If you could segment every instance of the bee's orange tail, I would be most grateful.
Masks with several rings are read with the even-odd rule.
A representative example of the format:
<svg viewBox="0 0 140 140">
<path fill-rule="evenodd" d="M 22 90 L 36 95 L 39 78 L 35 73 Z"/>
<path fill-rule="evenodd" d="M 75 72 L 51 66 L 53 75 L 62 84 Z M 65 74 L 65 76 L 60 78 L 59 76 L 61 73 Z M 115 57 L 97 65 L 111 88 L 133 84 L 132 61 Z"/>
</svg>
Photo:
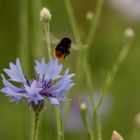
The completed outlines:
<svg viewBox="0 0 140 140">
<path fill-rule="evenodd" d="M 53 52 L 53 56 L 56 57 L 57 57 L 56 54 L 55 49 Z"/>
</svg>

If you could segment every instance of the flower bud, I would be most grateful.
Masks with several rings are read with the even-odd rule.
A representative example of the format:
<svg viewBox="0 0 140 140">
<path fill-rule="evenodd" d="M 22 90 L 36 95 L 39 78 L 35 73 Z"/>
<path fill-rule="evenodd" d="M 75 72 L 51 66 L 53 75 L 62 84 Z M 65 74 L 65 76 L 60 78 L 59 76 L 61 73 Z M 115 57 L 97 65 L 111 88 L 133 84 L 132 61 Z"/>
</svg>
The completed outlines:
<svg viewBox="0 0 140 140">
<path fill-rule="evenodd" d="M 80 108 L 81 113 L 82 112 L 87 110 L 87 105 L 85 103 L 81 103 Z"/>
<path fill-rule="evenodd" d="M 124 37 L 128 40 L 129 40 L 133 39 L 135 34 L 133 29 L 131 28 L 127 28 L 124 32 Z"/>
<path fill-rule="evenodd" d="M 87 105 L 85 103 L 81 103 L 80 106 L 80 112 L 82 120 L 85 126 L 89 125 L 87 123 L 87 114 L 88 116 L 87 111 Z"/>
<path fill-rule="evenodd" d="M 94 12 L 89 11 L 88 13 L 87 11 L 86 18 L 88 20 L 92 20 L 94 16 L 93 13 Z"/>
<path fill-rule="evenodd" d="M 51 19 L 51 15 L 48 9 L 47 8 L 43 8 L 40 12 L 40 20 L 44 22 L 49 22 Z"/>
<path fill-rule="evenodd" d="M 122 136 L 116 131 L 115 130 L 112 132 L 112 136 L 111 140 L 124 140 Z"/>
<path fill-rule="evenodd" d="M 87 105 L 85 103 L 81 103 L 80 106 L 80 108 L 81 116 L 84 122 L 85 123 L 87 116 Z"/>
</svg>

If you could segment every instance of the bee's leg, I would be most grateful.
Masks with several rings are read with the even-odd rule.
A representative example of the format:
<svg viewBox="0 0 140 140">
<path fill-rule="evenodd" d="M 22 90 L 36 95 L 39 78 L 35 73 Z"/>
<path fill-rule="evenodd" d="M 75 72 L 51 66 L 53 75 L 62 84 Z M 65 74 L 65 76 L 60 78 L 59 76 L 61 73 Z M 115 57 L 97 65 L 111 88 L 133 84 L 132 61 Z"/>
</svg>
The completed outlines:
<svg viewBox="0 0 140 140">
<path fill-rule="evenodd" d="M 53 52 L 53 56 L 56 57 L 57 57 L 56 54 L 55 49 Z"/>
<path fill-rule="evenodd" d="M 70 53 L 69 49 L 67 52 L 67 55 L 71 54 Z"/>
<path fill-rule="evenodd" d="M 66 56 L 64 54 L 60 59 L 63 61 L 64 60 Z"/>
<path fill-rule="evenodd" d="M 67 53 L 63 55 L 64 60 L 65 58 L 68 54 Z"/>
</svg>

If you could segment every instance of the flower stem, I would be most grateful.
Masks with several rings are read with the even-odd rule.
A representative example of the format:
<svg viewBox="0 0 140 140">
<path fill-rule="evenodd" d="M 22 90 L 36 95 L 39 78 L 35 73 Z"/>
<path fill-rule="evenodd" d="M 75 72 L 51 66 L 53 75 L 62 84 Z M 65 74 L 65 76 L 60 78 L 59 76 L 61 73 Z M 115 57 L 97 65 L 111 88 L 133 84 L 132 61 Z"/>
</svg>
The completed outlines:
<svg viewBox="0 0 140 140">
<path fill-rule="evenodd" d="M 63 124 L 62 117 L 60 113 L 60 110 L 57 106 L 55 109 L 56 114 L 56 118 L 57 130 L 57 140 L 64 140 L 64 131 Z"/>
<path fill-rule="evenodd" d="M 48 57 L 50 61 L 52 54 L 51 48 L 50 37 L 50 27 L 49 22 L 45 22 L 43 23 L 44 29 L 44 34 L 45 40 L 44 38 L 45 44 L 45 46 L 48 50 Z"/>
<path fill-rule="evenodd" d="M 94 130 L 93 128 L 94 132 L 94 136 L 95 140 L 102 140 L 102 134 L 101 127 L 101 123 L 98 113 L 97 109 L 94 107 L 93 110 L 93 121 L 94 119 L 93 124 L 93 126 Z"/>
<path fill-rule="evenodd" d="M 81 41 L 80 36 L 78 29 L 78 26 L 77 26 L 73 11 L 72 6 L 70 0 L 64 0 L 65 5 L 69 19 L 72 31 L 73 31 L 74 38 L 76 43 L 78 46 L 78 48 L 82 46 L 79 45 L 81 45 Z"/>
<path fill-rule="evenodd" d="M 90 66 L 87 62 L 87 55 L 84 59 L 83 57 L 82 63 L 83 61 L 83 68 L 82 66 L 83 69 L 85 78 L 87 85 L 89 96 L 91 100 L 91 103 L 93 103 L 93 94 L 92 96 L 93 90 L 93 83 L 92 76 L 90 68 Z"/>
<path fill-rule="evenodd" d="M 83 70 L 87 84 L 87 85 L 89 92 L 89 96 L 94 107 L 94 104 L 92 100 L 93 82 L 91 73 L 89 64 L 88 63 L 88 51 L 89 49 L 84 50 L 83 48 L 82 50 L 82 44 L 79 31 L 78 32 L 78 27 L 76 23 L 76 21 L 74 17 L 72 6 L 70 0 L 64 0 L 66 9 L 67 11 L 70 22 L 74 37 L 76 44 L 77 45 L 78 45 L 79 52 L 79 56 L 78 56 L 80 61 L 78 61 L 78 65 L 77 66 L 79 72 L 79 69 L 83 69 Z M 104 0 L 98 0 L 98 2 L 96 12 L 95 19 L 91 29 L 90 30 L 88 35 L 87 36 L 86 44 L 88 48 L 91 44 L 95 35 L 97 27 L 100 17 L 103 5 Z M 94 124 L 96 124 L 94 129 L 98 130 L 97 131 L 97 140 L 101 140 L 102 139 L 101 134 L 101 128 L 98 120 L 97 119 L 97 114 L 98 112 L 96 110 L 92 113 L 94 113 Z M 93 130 L 91 133 L 91 129 L 90 131 L 87 120 L 85 120 L 85 126 L 88 132 L 88 135 L 89 139 L 93 139 Z"/>
<path fill-rule="evenodd" d="M 20 12 L 19 21 L 20 27 L 19 25 L 20 29 L 20 43 L 19 54 L 21 58 L 22 63 L 23 63 L 24 70 L 26 74 L 29 74 L 30 70 L 29 57 L 29 33 L 28 29 L 29 31 L 28 20 L 28 0 L 22 0 L 19 2 Z"/>
<path fill-rule="evenodd" d="M 31 44 L 32 48 L 30 49 L 32 49 L 33 57 L 37 58 L 38 59 L 42 58 L 43 52 L 44 52 L 43 49 L 45 49 L 40 47 L 40 46 L 42 42 L 41 37 L 41 26 L 40 22 L 38 18 L 38 14 L 42 6 L 42 1 L 40 0 L 35 0 L 37 1 L 31 0 L 32 5 L 31 10 L 32 10 L 31 13 L 32 11 L 31 17 L 32 15 L 32 22 L 33 24 L 31 26 L 31 37 L 30 41 L 31 39 Z"/>
<path fill-rule="evenodd" d="M 34 116 L 33 127 L 32 140 L 37 140 L 38 135 L 39 123 L 40 111 L 36 110 L 34 113 Z"/>
<path fill-rule="evenodd" d="M 129 51 L 131 47 L 131 45 L 133 38 L 131 38 L 125 39 L 124 37 L 125 41 L 124 39 L 124 44 L 118 56 L 118 57 L 111 70 L 107 75 L 105 81 L 104 88 L 103 86 L 103 91 L 102 91 L 103 93 L 100 98 L 97 105 L 97 112 L 100 108 L 100 106 L 101 106 L 104 99 L 107 93 L 107 92 L 110 88 L 114 80 L 118 70 L 119 69 L 121 64 L 124 62 L 128 55 Z"/>
<path fill-rule="evenodd" d="M 88 117 L 87 107 L 85 103 L 82 103 L 80 106 L 80 110 L 83 123 L 85 127 L 85 128 L 87 131 L 88 140 L 94 140 L 93 133 L 92 134 L 92 129 L 89 122 Z"/>
<path fill-rule="evenodd" d="M 102 10 L 104 2 L 104 0 L 97 0 L 97 8 L 96 9 L 95 16 L 91 29 L 90 29 L 88 34 L 87 37 L 86 41 L 86 45 L 89 46 L 91 45 L 94 39 L 95 35 L 98 25 Z"/>
</svg>

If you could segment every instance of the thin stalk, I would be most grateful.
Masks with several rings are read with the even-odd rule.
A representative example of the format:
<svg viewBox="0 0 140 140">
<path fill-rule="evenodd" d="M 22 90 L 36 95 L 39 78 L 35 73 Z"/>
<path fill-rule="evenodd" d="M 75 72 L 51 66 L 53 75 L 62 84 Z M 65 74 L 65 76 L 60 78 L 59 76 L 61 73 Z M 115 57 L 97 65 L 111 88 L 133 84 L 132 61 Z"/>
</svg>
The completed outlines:
<svg viewBox="0 0 140 140">
<path fill-rule="evenodd" d="M 88 118 L 87 107 L 85 103 L 82 103 L 80 107 L 80 110 L 83 123 L 87 132 L 88 140 L 94 140 L 94 139 L 91 126 L 90 125 Z"/>
<path fill-rule="evenodd" d="M 41 37 L 41 25 L 39 19 L 39 13 L 41 9 L 42 5 L 42 4 L 41 0 L 35 0 L 37 1 L 31 0 L 32 9 L 31 13 L 32 11 L 31 17 L 32 15 L 32 22 L 33 24 L 31 26 L 32 34 L 31 38 L 32 48 L 33 57 L 37 58 L 38 59 L 42 58 L 43 54 L 44 51 L 42 47 L 40 47 L 42 42 Z"/>
<path fill-rule="evenodd" d="M 79 57 L 78 61 L 77 70 L 78 72 L 80 68 L 81 70 L 81 68 L 85 70 L 84 75 L 87 71 L 87 67 L 86 66 L 85 68 L 83 63 L 81 63 L 83 59 L 84 56 L 83 55 L 85 54 L 81 47 L 82 45 L 80 35 L 76 21 L 74 15 L 72 5 L 70 0 L 64 0 L 65 5 L 67 12 L 71 27 L 71 28 L 73 32 L 74 37 L 77 47 L 78 45 L 79 52 L 78 57 Z M 92 79 L 90 77 L 90 76 L 89 72 L 88 71 L 88 75 L 87 79 Z M 91 84 L 88 84 L 90 88 L 91 91 Z M 92 82 L 87 82 L 90 83 Z M 86 80 L 88 81 L 90 80 Z"/>
<path fill-rule="evenodd" d="M 102 136 L 101 125 L 101 121 L 99 117 L 97 109 L 94 107 L 93 110 L 93 121 L 94 119 L 93 124 L 93 129 L 94 127 L 93 131 L 94 129 L 94 134 L 95 140 L 102 140 Z"/>
<path fill-rule="evenodd" d="M 94 104 L 92 100 L 92 96 L 93 84 L 91 73 L 89 65 L 87 61 L 88 61 L 87 56 L 88 50 L 84 50 L 82 49 L 82 45 L 79 30 L 78 32 L 78 27 L 76 23 L 76 21 L 74 17 L 72 6 L 70 0 L 64 0 L 66 8 L 70 22 L 74 37 L 76 44 L 77 45 L 78 45 L 79 52 L 79 56 L 77 57 L 79 57 L 78 66 L 77 64 L 78 72 L 82 67 L 86 80 L 89 91 L 89 96 L 94 107 Z M 86 45 L 89 46 L 91 45 L 93 37 L 95 36 L 96 30 L 99 20 L 101 13 L 102 8 L 104 0 L 99 0 L 98 2 L 98 6 L 97 6 L 94 24 L 92 28 L 89 33 L 88 37 L 87 38 Z M 97 124 L 96 127 L 97 132 L 98 134 L 98 138 L 102 139 L 101 138 L 101 129 L 99 129 L 100 127 L 98 122 L 97 119 L 95 119 L 94 123 Z M 90 136 L 93 136 L 93 130 L 91 133 L 91 131 L 88 127 L 87 129 L 89 138 L 94 138 Z M 95 118 L 96 118 L 96 114 L 95 113 Z M 87 127 L 89 126 L 84 126 Z"/>
<path fill-rule="evenodd" d="M 32 140 L 37 140 L 38 136 L 39 124 L 40 111 L 36 111 L 35 110 L 34 115 L 33 127 Z"/>
<path fill-rule="evenodd" d="M 104 1 L 105 0 L 97 0 L 97 7 L 96 9 L 94 21 L 93 20 L 92 25 L 87 36 L 87 37 L 85 44 L 87 45 L 88 49 L 91 45 L 95 37 L 96 32 L 98 25 L 101 14 L 102 9 Z M 93 121 L 94 119 L 93 124 L 93 133 L 95 140 L 102 140 L 101 129 L 101 123 L 99 123 L 98 116 L 98 110 L 97 110 L 95 105 L 93 101 L 93 118 L 94 116 Z M 93 82 L 91 78 L 91 71 L 89 71 L 88 61 L 87 61 L 84 63 L 88 66 L 86 67 L 84 67 L 84 71 L 86 72 L 87 76 L 87 83 L 90 90 L 91 88 L 92 90 L 93 86 L 91 83 Z M 89 50 L 89 48 L 86 53 L 85 51 L 86 55 L 87 55 Z"/>
<path fill-rule="evenodd" d="M 81 42 L 80 35 L 76 21 L 74 15 L 71 2 L 70 0 L 64 0 L 65 5 L 67 12 L 71 27 L 71 29 L 72 29 L 75 41 L 78 46 L 79 49 L 81 46 Z"/>
<path fill-rule="evenodd" d="M 83 57 L 82 61 L 83 65 L 82 66 L 84 73 L 85 78 L 87 86 L 90 99 L 92 104 L 93 104 L 93 94 L 92 96 L 93 90 L 93 82 L 91 73 L 89 64 L 87 62 L 87 56 L 86 56 L 84 57 Z"/>
<path fill-rule="evenodd" d="M 90 140 L 94 140 L 94 139 L 93 135 L 92 130 L 89 124 L 88 118 L 86 118 L 85 123 L 85 125 L 84 125 L 87 131 L 88 139 Z"/>
<path fill-rule="evenodd" d="M 97 7 L 95 12 L 95 16 L 92 27 L 89 31 L 88 35 L 87 36 L 86 43 L 84 43 L 88 46 L 92 46 L 91 45 L 94 39 L 96 32 L 99 22 L 102 10 L 104 2 L 104 0 L 97 0 Z"/>
<path fill-rule="evenodd" d="M 71 28 L 73 32 L 74 37 L 76 45 L 78 45 L 79 52 L 78 54 L 78 58 L 77 73 L 79 73 L 79 69 L 83 68 L 81 69 L 83 70 L 86 80 L 89 91 L 88 94 L 89 92 L 89 96 L 92 103 L 93 103 L 92 98 L 92 88 L 93 88 L 91 76 L 91 72 L 89 70 L 89 65 L 87 63 L 87 59 L 85 55 L 86 55 L 85 50 L 83 50 L 81 46 L 82 46 L 82 44 L 79 31 L 78 28 L 74 15 L 72 6 L 70 0 L 64 0 L 66 9 L 67 11 L 68 17 L 70 22 Z M 85 124 L 86 129 L 88 134 L 88 138 L 92 140 L 93 138 L 93 133 L 92 128 L 89 127 L 87 120 L 84 121 L 86 121 Z"/>
<path fill-rule="evenodd" d="M 86 62 L 88 61 L 87 58 L 89 57 L 85 56 L 88 54 L 85 52 L 84 53 L 82 49 L 81 53 L 83 53 L 82 56 L 83 54 L 82 63 L 83 65 L 82 66 L 86 82 L 88 90 L 88 94 L 91 102 L 93 106 L 94 109 L 95 105 L 93 99 L 93 82 L 91 73 L 89 64 Z M 85 127 L 87 130 L 88 134 L 88 138 L 91 140 L 96 140 L 94 132 L 92 129 L 94 129 L 94 124 L 93 127 L 88 126 L 88 120 L 86 120 L 87 118 L 86 116 L 85 122 L 85 124 L 86 122 Z M 94 110 L 93 112 L 93 117 L 94 115 Z M 95 121 L 97 120 L 92 119 Z M 87 127 L 86 125 L 87 124 Z"/>
<path fill-rule="evenodd" d="M 73 8 L 72 7 L 71 0 L 64 0 L 65 5 L 69 20 L 70 24 L 73 34 L 75 42 L 77 46 L 78 51 L 79 50 L 78 54 L 78 58 L 80 59 L 76 60 L 79 62 L 77 62 L 76 73 L 79 75 L 76 75 L 80 77 L 78 78 L 76 79 L 80 79 L 80 78 L 81 75 L 77 73 L 79 73 L 79 69 L 83 68 L 82 67 L 82 58 L 83 60 L 82 51 L 82 46 L 81 48 L 82 44 L 80 34 L 78 28 L 75 17 L 74 16 Z"/>
<path fill-rule="evenodd" d="M 45 39 L 44 37 L 45 46 L 48 50 L 48 57 L 50 61 L 52 54 L 51 48 L 50 37 L 50 27 L 49 22 L 43 22 L 44 31 L 44 35 Z"/>
<path fill-rule="evenodd" d="M 60 111 L 60 110 L 57 106 L 55 109 L 56 114 L 56 118 L 57 130 L 57 140 L 64 140 L 64 131 L 62 117 Z"/>
<path fill-rule="evenodd" d="M 127 40 L 127 38 L 124 43 L 124 45 L 119 54 L 116 61 L 113 66 L 111 70 L 107 76 L 105 80 L 105 85 L 104 83 L 103 92 L 102 90 L 103 94 L 101 96 L 97 105 L 97 111 L 99 110 L 100 106 L 101 106 L 104 99 L 107 93 L 107 92 L 110 88 L 114 80 L 119 68 L 120 68 L 120 65 L 124 62 L 128 55 L 129 51 L 131 47 L 132 39 Z"/>
<path fill-rule="evenodd" d="M 29 33 L 28 28 L 29 30 L 28 23 L 29 25 L 28 20 L 28 0 L 22 0 L 19 2 L 20 12 L 19 21 L 20 35 L 20 39 L 19 43 L 20 41 L 19 53 L 24 69 L 25 73 L 28 74 L 29 74 L 30 70 L 29 55 L 29 42 L 28 37 L 29 39 Z"/>
</svg>

